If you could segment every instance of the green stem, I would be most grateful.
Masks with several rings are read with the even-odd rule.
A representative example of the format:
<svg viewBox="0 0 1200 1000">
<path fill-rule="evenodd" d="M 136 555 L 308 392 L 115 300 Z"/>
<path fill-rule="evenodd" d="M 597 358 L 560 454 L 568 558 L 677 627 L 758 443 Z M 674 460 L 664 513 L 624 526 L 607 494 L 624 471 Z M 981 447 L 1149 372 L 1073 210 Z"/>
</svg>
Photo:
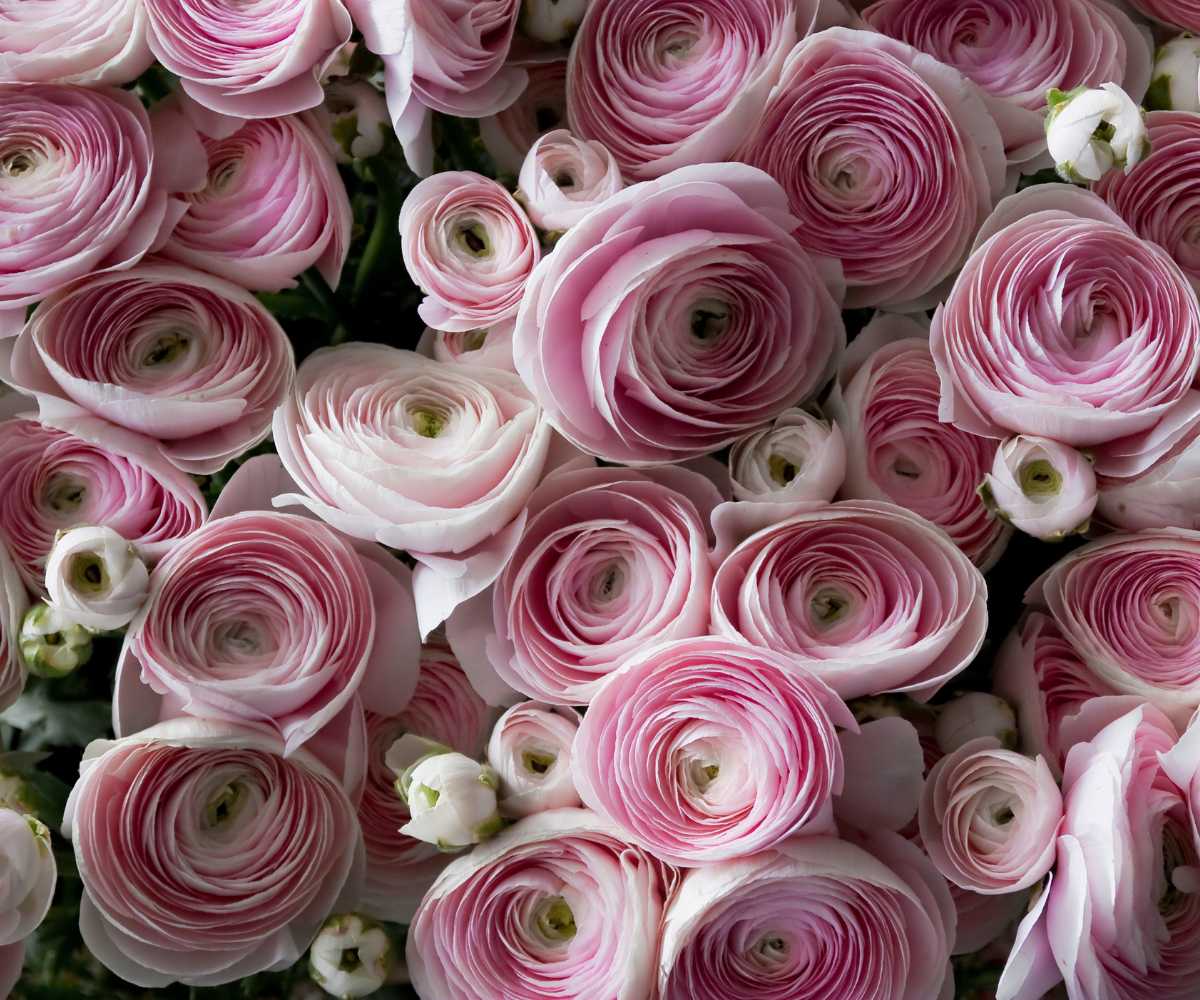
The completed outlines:
<svg viewBox="0 0 1200 1000">
<path fill-rule="evenodd" d="M 356 273 L 352 293 L 352 302 L 357 303 L 369 288 L 381 261 L 394 258 L 390 252 L 399 241 L 398 221 L 401 201 L 395 178 L 387 163 L 369 159 L 365 164 L 368 174 L 375 184 L 377 191 L 377 206 L 372 228 Z"/>
<path fill-rule="evenodd" d="M 340 310 L 331 290 L 321 274 L 311 267 L 300 276 L 301 284 L 320 306 L 328 323 L 334 328 L 329 342 L 336 345 L 347 339 L 349 332 L 341 316 Z"/>
</svg>

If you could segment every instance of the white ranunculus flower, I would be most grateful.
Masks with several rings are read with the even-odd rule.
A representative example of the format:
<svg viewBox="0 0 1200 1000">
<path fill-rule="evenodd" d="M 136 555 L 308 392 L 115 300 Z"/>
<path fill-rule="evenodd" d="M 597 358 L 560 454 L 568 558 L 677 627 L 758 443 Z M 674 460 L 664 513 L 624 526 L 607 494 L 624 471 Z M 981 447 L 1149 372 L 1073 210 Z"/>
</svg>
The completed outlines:
<svg viewBox="0 0 1200 1000">
<path fill-rule="evenodd" d="M 497 791 L 500 781 L 491 767 L 414 734 L 406 734 L 389 749 L 386 759 L 388 767 L 398 774 L 397 789 L 408 805 L 411 820 L 400 829 L 401 834 L 436 845 L 443 850 L 457 850 L 483 841 L 497 833 L 503 825 L 498 809 Z"/>
<path fill-rule="evenodd" d="M 329 917 L 310 947 L 310 975 L 327 993 L 342 1000 L 365 997 L 381 988 L 386 982 L 391 962 L 391 947 L 387 934 L 378 923 L 355 914 L 342 914 Z"/>
<path fill-rule="evenodd" d="M 149 586 L 149 574 L 146 566 L 132 545 L 113 529 L 103 526 L 84 526 L 71 529 L 58 535 L 46 564 L 46 587 L 52 604 L 70 621 L 94 630 L 110 630 L 122 628 L 130 622 L 145 602 Z"/>
<path fill-rule="evenodd" d="M 1048 149 L 1060 176 L 1069 182 L 1080 183 L 1097 181 L 1113 167 L 1132 169 L 1149 151 L 1149 140 L 1142 110 L 1124 91 L 1114 83 L 1105 83 L 1095 89 L 1079 88 L 1068 93 L 1052 90 L 1048 97 L 1050 109 L 1046 124 Z"/>
<path fill-rule="evenodd" d="M 1200 112 L 1200 38 L 1184 33 L 1162 45 L 1156 53 L 1151 85 L 1147 95 L 1147 106 L 1158 109 L 1191 112 Z"/>
</svg>

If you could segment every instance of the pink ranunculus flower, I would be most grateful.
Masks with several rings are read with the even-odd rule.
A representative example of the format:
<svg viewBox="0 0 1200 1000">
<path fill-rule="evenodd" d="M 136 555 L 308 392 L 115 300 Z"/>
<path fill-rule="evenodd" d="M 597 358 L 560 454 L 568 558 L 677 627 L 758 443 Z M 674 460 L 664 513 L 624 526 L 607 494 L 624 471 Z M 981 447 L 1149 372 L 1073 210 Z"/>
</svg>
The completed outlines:
<svg viewBox="0 0 1200 1000">
<path fill-rule="evenodd" d="M 5 261 L 0 277 L 0 337 L 19 333 L 27 307 L 74 279 L 96 271 L 122 269 L 133 265 L 165 236 L 180 214 L 168 203 L 166 187 L 172 178 L 164 167 L 162 149 L 156 153 L 148 116 L 135 95 L 121 90 L 60 85 L 0 83 L 0 256 Z"/>
<path fill-rule="evenodd" d="M 154 62 L 146 41 L 146 14 L 141 0 L 55 0 L 32 4 L 17 0 L 6 0 L 0 7 L 0 82 L 36 82 L 119 86 L 136 79 Z"/>
<path fill-rule="evenodd" d="M 613 195 L 570 229 L 534 272 L 521 303 L 513 342 L 517 368 L 558 430 L 581 450 L 614 462 L 645 464 L 694 458 L 716 450 L 811 396 L 831 373 L 845 341 L 838 305 L 841 289 L 836 271 L 808 256 L 789 234 L 794 224 L 784 191 L 763 172 L 742 164 L 726 163 L 688 167 Z"/>
<path fill-rule="evenodd" d="M 797 221 L 796 238 L 810 253 L 840 259 L 845 274 L 847 307 L 904 307 L 907 312 L 929 308 L 940 300 L 969 251 L 976 232 L 1004 190 L 1006 162 L 1000 133 L 975 86 L 959 74 L 906 44 L 873 32 L 834 28 L 805 39 L 792 50 L 752 135 L 738 152 L 737 158 L 766 170 L 784 186 Z"/>
<path fill-rule="evenodd" d="M 591 0 L 571 50 L 567 91 L 570 128 L 578 135 L 606 143 L 629 180 L 647 180 L 683 166 L 728 160 L 759 121 L 767 96 L 793 43 L 812 28 L 820 4 L 815 0 L 746 0 L 736 7 L 720 0 L 661 5 L 649 0 Z"/>
<path fill-rule="evenodd" d="M 876 0 L 861 13 L 869 27 L 910 44 L 965 75 L 980 87 L 991 111 L 1001 127 L 1011 157 L 1023 163 L 1045 150 L 1043 122 L 1047 91 L 1054 87 L 1066 92 L 1080 86 L 1093 87 L 1114 80 L 1139 101 L 1150 81 L 1152 50 L 1149 36 L 1115 3 L 1104 0 L 981 0 L 967 5 L 955 0 L 924 0 L 918 4 L 900 0 Z"/>
<path fill-rule="evenodd" d="M 513 321 L 507 321 L 490 328 L 484 328 L 463 332 L 450 332 L 426 328 L 416 348 L 417 352 L 440 362 L 465 363 L 515 372 L 512 350 Z"/>
<path fill-rule="evenodd" d="M 367 710 L 367 778 L 358 812 L 366 847 L 367 869 L 361 910 L 378 919 L 409 923 L 422 896 L 453 856 L 398 832 L 410 819 L 408 808 L 395 789 L 396 775 L 386 764 L 387 753 L 399 738 L 408 732 L 438 742 L 462 754 L 477 758 L 483 751 L 494 714 L 477 695 L 450 650 L 438 640 L 423 646 L 416 688 L 404 712 L 392 717 Z"/>
<path fill-rule="evenodd" d="M 249 511 L 214 519 L 181 542 L 153 571 L 147 604 L 130 626 L 118 671 L 114 710 L 118 732 L 135 731 L 149 693 L 138 688 L 138 681 L 163 700 L 160 717 L 182 714 L 265 727 L 280 737 L 289 755 L 337 717 L 357 696 L 378 711 L 394 714 L 402 710 L 415 689 L 418 644 L 415 633 L 397 637 L 391 629 L 395 618 L 413 619 L 405 569 L 397 563 L 395 572 L 359 554 L 346 540 L 314 520 L 285 513 Z"/>
<path fill-rule="evenodd" d="M 552 995 L 563 1000 L 644 1000 L 653 994 L 659 930 L 665 904 L 675 880 L 672 871 L 624 841 L 619 829 L 584 810 L 562 808 L 527 817 L 493 839 L 452 862 L 427 893 L 411 925 L 407 945 L 408 972 L 419 996 L 449 1000 L 541 1000 Z"/>
<path fill-rule="evenodd" d="M 219 113 L 244 118 L 267 118 L 290 114 L 315 107 L 324 100 L 320 79 L 324 70 L 350 38 L 353 27 L 349 13 L 341 0 L 221 0 L 200 4 L 179 0 L 145 0 L 151 50 L 164 67 L 181 78 L 184 91 L 201 105 Z"/>
<path fill-rule="evenodd" d="M 565 126 L 567 118 L 566 87 L 567 59 L 553 58 L 527 65 L 528 85 L 518 98 L 506 108 L 480 121 L 480 133 L 483 144 L 501 172 L 517 177 L 527 154 L 539 136 Z"/>
<path fill-rule="evenodd" d="M 543 135 L 532 146 L 521 168 L 517 193 L 532 222 L 540 229 L 555 232 L 564 231 L 584 217 L 588 211 L 622 189 L 624 185 L 619 166 L 601 141 L 580 139 L 561 129 Z"/>
<path fill-rule="evenodd" d="M 1147 16 L 1169 27 L 1175 27 L 1194 32 L 1200 32 L 1200 4 L 1195 0 L 1129 0 L 1131 6 Z"/>
<path fill-rule="evenodd" d="M 980 572 L 938 527 L 900 507 L 876 501 L 846 501 L 802 512 L 752 535 L 725 558 L 713 578 L 712 609 L 714 632 L 770 648 L 805 666 L 845 698 L 903 690 L 924 701 L 969 664 L 982 645 L 987 623 L 986 584 Z"/>
<path fill-rule="evenodd" d="M 164 257 L 209 272 L 253 291 L 274 291 L 293 286 L 296 275 L 315 266 L 331 289 L 337 286 L 349 247 L 353 219 L 348 196 L 317 118 L 309 114 L 247 121 L 212 116 L 203 120 L 197 142 L 179 146 L 176 157 L 202 156 L 207 164 L 206 178 L 187 197 L 188 209 L 162 249 Z M 170 106 L 155 119 L 176 114 Z"/>
<path fill-rule="evenodd" d="M 980 232 L 975 248 L 948 298 L 934 315 L 930 343 L 941 382 L 940 417 L 969 432 L 997 438 L 1021 434 L 1047 437 L 1095 453 L 1097 474 L 1131 476 L 1147 468 L 1195 424 L 1200 407 L 1192 388 L 1200 363 L 1200 306 L 1184 274 L 1163 249 L 1138 237 L 1099 197 L 1073 185 L 1038 185 L 1005 199 Z"/>
<path fill-rule="evenodd" d="M 7 544 L 0 540 L 0 711 L 7 709 L 20 697 L 25 685 L 27 671 L 19 645 L 19 639 L 22 623 L 29 606 L 29 598 L 21 575 L 9 552 Z"/>
<path fill-rule="evenodd" d="M 589 703 L 604 680 L 626 657 L 660 641 L 704 635 L 708 625 L 708 595 L 712 577 L 707 519 L 721 498 L 708 479 L 688 469 L 665 467 L 642 472 L 618 468 L 565 470 L 548 477 L 531 498 L 526 528 L 491 590 L 464 607 L 448 623 L 449 638 L 469 670 L 493 670 L 507 687 L 542 701 L 566 705 Z"/>
<path fill-rule="evenodd" d="M 1153 707 L 1142 704 L 1103 727 L 1094 737 L 1071 748 L 1063 780 L 1065 815 L 1059 840 L 1056 867 L 1047 885 L 1018 929 L 1015 944 L 997 990 L 998 1000 L 1037 1000 L 1062 980 L 1070 997 L 1120 997 L 1132 1000 L 1184 1000 L 1193 996 L 1200 971 L 1200 858 L 1190 828 L 1188 790 L 1175 783 L 1183 767 L 1168 766 L 1178 736 L 1172 724 Z M 1191 751 L 1174 762 L 1183 766 Z"/>
<path fill-rule="evenodd" d="M 1059 778 L 1071 743 L 1064 731 L 1088 701 L 1117 693 L 1092 671 L 1063 635 L 1054 619 L 1040 611 L 1029 611 L 1000 646 L 994 665 L 994 688 L 1016 708 L 1021 747 L 1026 753 L 1044 758 L 1055 776 Z"/>
<path fill-rule="evenodd" d="M 1077 549 L 1055 564 L 1028 589 L 1025 603 L 1047 609 L 1065 638 L 1101 684 L 1120 694 L 1134 695 L 1151 702 L 1182 727 L 1200 703 L 1200 533 L 1179 529 L 1155 529 L 1133 534 L 1115 534 Z"/>
<path fill-rule="evenodd" d="M 471 365 L 448 365 L 384 345 L 355 343 L 317 351 L 300 366 L 295 392 L 275 414 L 274 437 L 282 461 L 302 492 L 278 498 L 281 503 L 300 504 L 350 536 L 420 553 L 462 553 L 512 525 L 542 476 L 552 431 L 520 380 L 510 373 Z"/>
<path fill-rule="evenodd" d="M 0 377 L 55 410 L 68 402 L 117 425 L 159 441 L 166 457 L 185 472 L 212 473 L 268 436 L 273 412 L 290 388 L 295 367 L 290 340 L 270 313 L 245 289 L 209 274 L 151 260 L 126 271 L 95 275 L 60 290 L 41 302 L 17 340 L 0 343 Z"/>
<path fill-rule="evenodd" d="M 836 421 L 822 419 L 796 407 L 785 411 L 771 424 L 752 432 L 733 444 L 728 461 L 734 499 L 741 501 L 789 503 L 795 501 L 831 501 L 844 480 L 846 467 L 846 447 L 843 432 Z"/>
<path fill-rule="evenodd" d="M 472 172 L 441 172 L 418 183 L 407 196 L 400 212 L 400 230 L 404 262 L 411 278 L 427 295 L 418 309 L 421 319 L 437 330 L 464 332 L 495 326 L 516 316 L 527 281 L 542 254 L 535 229 L 516 200 L 497 182 Z"/>
<path fill-rule="evenodd" d="M 147 441 L 95 418 L 64 420 L 58 427 L 19 418 L 0 422 L 0 452 L 6 457 L 0 469 L 0 539 L 6 542 L 25 583 L 33 593 L 44 594 L 44 566 L 58 531 L 81 525 L 109 526 L 135 545 L 146 561 L 156 560 L 202 524 L 207 512 L 204 500 L 192 479 L 173 467 Z"/>
<path fill-rule="evenodd" d="M 518 98 L 528 82 L 525 70 L 506 62 L 520 9 L 519 0 L 355 0 L 345 0 L 368 48 L 383 58 L 388 109 L 409 166 L 418 176 L 428 176 L 433 170 L 432 111 L 457 117 L 480 118 L 502 111 Z"/>
<path fill-rule="evenodd" d="M 80 775 L 67 804 L 63 832 L 72 840 L 84 892 L 79 925 L 90 954 L 122 978 L 141 987 L 158 988 L 177 981 L 196 986 L 218 985 L 268 970 L 283 970 L 298 960 L 339 900 L 351 906 L 361 880 L 363 847 L 352 801 L 333 774 L 304 749 L 285 759 L 281 742 L 259 730 L 194 719 L 178 719 L 116 741 L 95 741 L 85 750 Z"/>
<path fill-rule="evenodd" d="M 1028 888 L 1041 879 L 1054 863 L 1056 838 L 1063 810 L 1062 799 L 1054 777 L 1042 757 L 1034 759 L 1003 748 L 997 740 L 987 737 L 968 742 L 939 761 L 929 773 L 921 799 L 919 815 L 921 839 L 932 862 L 947 879 L 958 886 L 984 894 L 1004 894 Z"/>
<path fill-rule="evenodd" d="M 932 1000 L 953 990 L 948 961 L 954 934 L 954 911 L 945 884 L 916 848 L 887 833 L 888 847 L 908 863 L 899 870 L 868 850 L 849 842 L 822 837 L 791 839 L 772 851 L 689 871 L 672 899 L 664 923 L 658 983 L 662 1000 L 758 1000 L 807 997 L 819 998 L 886 997 L 896 1000 Z"/>
<path fill-rule="evenodd" d="M 847 447 L 847 472 L 841 494 L 846 498 L 886 500 L 911 510 L 943 528 L 975 564 L 986 570 L 1000 558 L 1013 532 L 980 501 L 976 489 L 993 462 L 996 442 L 939 421 L 939 383 L 925 328 L 910 318 L 893 315 L 877 315 L 855 340 L 845 355 L 829 408 L 843 430 Z"/>
<path fill-rule="evenodd" d="M 1089 458 L 1077 450 L 1052 440 L 1028 435 L 1018 435 L 1002 444 L 997 450 L 991 470 L 984 476 L 981 491 L 986 503 L 1017 529 L 1045 541 L 1059 541 L 1068 535 L 1086 531 L 1098 500 L 1096 477 Z"/>
<path fill-rule="evenodd" d="M 1152 153 L 1128 171 L 1112 170 L 1092 188 L 1139 235 L 1163 247 L 1172 257 L 1196 289 L 1200 290 L 1200 247 L 1194 238 L 1200 222 L 1200 199 L 1193 184 L 1184 182 L 1200 170 L 1200 114 L 1178 111 L 1154 111 L 1145 116 Z M 1194 72 L 1191 86 L 1197 87 Z"/>
<path fill-rule="evenodd" d="M 1194 438 L 1176 453 L 1170 453 L 1142 474 L 1130 479 L 1105 479 L 1100 481 L 1096 519 L 1108 525 L 1130 531 L 1148 528 L 1175 527 L 1200 530 L 1200 438 Z"/>
<path fill-rule="evenodd" d="M 703 637 L 655 645 L 627 660 L 591 701 L 573 747 L 575 783 L 585 805 L 616 823 L 629 839 L 668 863 L 689 867 L 745 856 L 775 845 L 798 832 L 823 832 L 829 830 L 831 797 L 842 789 L 843 759 L 834 726 L 855 727 L 850 711 L 823 682 L 796 664 L 795 658 L 720 637 Z"/>
<path fill-rule="evenodd" d="M 17 944 L 29 936 L 47 915 L 54 892 L 57 876 L 57 868 L 48 829 L 35 818 L 8 808 L 0 808 L 0 947 Z"/>
<path fill-rule="evenodd" d="M 500 778 L 499 805 L 501 816 L 519 818 L 552 809 L 581 805 L 573 780 L 572 745 L 580 723 L 579 713 L 573 708 L 524 701 L 507 710 L 495 724 L 487 749 L 487 760 Z"/>
</svg>

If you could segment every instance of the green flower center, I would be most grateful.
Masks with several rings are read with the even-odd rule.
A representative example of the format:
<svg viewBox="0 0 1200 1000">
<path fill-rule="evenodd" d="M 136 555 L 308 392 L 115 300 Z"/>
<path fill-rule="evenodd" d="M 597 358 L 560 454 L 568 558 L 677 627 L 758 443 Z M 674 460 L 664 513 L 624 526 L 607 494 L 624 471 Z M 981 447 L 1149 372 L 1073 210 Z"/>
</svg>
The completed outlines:
<svg viewBox="0 0 1200 1000">
<path fill-rule="evenodd" d="M 771 454 L 768 460 L 769 473 L 774 482 L 781 486 L 786 486 L 794 480 L 799 471 L 798 465 L 786 457 L 778 454 Z"/>
<path fill-rule="evenodd" d="M 536 926 L 542 937 L 550 941 L 568 941 L 576 935 L 577 929 L 573 912 L 567 902 L 560 896 L 552 896 L 543 901 L 539 907 L 536 916 Z"/>
<path fill-rule="evenodd" d="M 1025 495 L 1033 499 L 1047 498 L 1058 494 L 1061 490 L 1062 476 L 1048 460 L 1038 459 L 1024 463 L 1019 469 L 1018 476 L 1020 487 Z"/>
<path fill-rule="evenodd" d="M 92 594 L 102 593 L 108 589 L 109 583 L 107 572 L 103 560 L 93 552 L 83 552 L 73 556 L 70 562 L 68 575 L 72 586 L 76 591 Z"/>
</svg>

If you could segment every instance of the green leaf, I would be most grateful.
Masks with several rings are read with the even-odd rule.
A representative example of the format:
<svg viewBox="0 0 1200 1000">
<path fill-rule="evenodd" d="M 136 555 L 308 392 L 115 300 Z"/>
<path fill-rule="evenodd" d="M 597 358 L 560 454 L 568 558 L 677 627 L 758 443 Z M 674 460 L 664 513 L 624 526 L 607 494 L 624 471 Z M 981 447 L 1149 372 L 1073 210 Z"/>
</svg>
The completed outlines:
<svg viewBox="0 0 1200 1000">
<path fill-rule="evenodd" d="M 53 684 L 31 683 L 19 700 L 0 716 L 0 720 L 22 731 L 21 750 L 37 750 L 57 746 L 84 747 L 93 740 L 111 735 L 111 702 L 99 700 L 73 701 L 56 701 L 52 696 Z"/>
</svg>

